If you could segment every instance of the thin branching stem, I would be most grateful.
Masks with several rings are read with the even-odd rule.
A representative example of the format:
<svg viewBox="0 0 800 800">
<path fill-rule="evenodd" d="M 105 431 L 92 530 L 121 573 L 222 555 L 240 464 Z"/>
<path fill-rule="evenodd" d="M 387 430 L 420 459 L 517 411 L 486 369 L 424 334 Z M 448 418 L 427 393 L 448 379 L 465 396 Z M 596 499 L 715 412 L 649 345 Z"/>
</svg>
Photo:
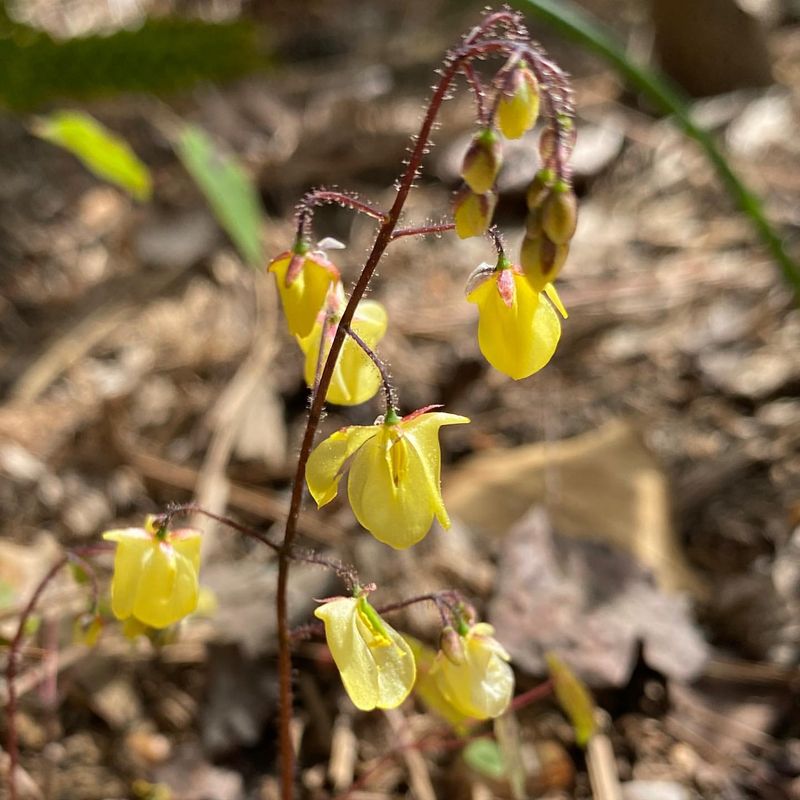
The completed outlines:
<svg viewBox="0 0 800 800">
<path fill-rule="evenodd" d="M 344 329 L 349 337 L 357 344 L 373 363 L 380 373 L 385 396 L 386 408 L 387 414 L 393 411 L 397 412 L 399 408 L 396 391 L 391 381 L 387 365 L 355 331 L 349 325 Z"/>
<path fill-rule="evenodd" d="M 436 235 L 455 230 L 455 225 L 452 221 L 435 224 L 415 227 L 399 228 L 392 232 L 391 241 L 404 237 L 419 236 Z"/>
</svg>

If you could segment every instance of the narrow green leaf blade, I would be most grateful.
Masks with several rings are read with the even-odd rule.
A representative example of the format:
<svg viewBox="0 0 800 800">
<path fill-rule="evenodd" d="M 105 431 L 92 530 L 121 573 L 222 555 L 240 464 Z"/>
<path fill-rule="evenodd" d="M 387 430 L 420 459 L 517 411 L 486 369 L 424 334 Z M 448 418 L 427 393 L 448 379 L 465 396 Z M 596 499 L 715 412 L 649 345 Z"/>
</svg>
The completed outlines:
<svg viewBox="0 0 800 800">
<path fill-rule="evenodd" d="M 221 152 L 204 130 L 197 126 L 187 125 L 179 134 L 174 144 L 178 156 L 207 199 L 219 223 L 230 237 L 245 262 L 255 268 L 263 266 L 263 251 L 261 239 L 261 226 L 264 214 L 258 192 L 245 171 L 233 155 Z"/>
<path fill-rule="evenodd" d="M 606 60 L 637 91 L 658 109 L 672 115 L 688 136 L 697 142 L 716 171 L 728 192 L 751 223 L 800 301 L 800 266 L 789 252 L 780 233 L 773 226 L 766 215 L 760 198 L 744 181 L 733 168 L 711 134 L 694 121 L 688 102 L 683 93 L 671 80 L 657 70 L 638 64 L 631 60 L 624 47 L 613 33 L 570 0 L 512 0 L 512 4 L 530 13 L 550 25 L 558 32 Z"/>
<path fill-rule="evenodd" d="M 554 652 L 547 652 L 545 656 L 553 683 L 556 697 L 562 709 L 570 719 L 575 733 L 577 744 L 582 747 L 586 746 L 596 729 L 594 701 L 587 687 L 561 659 Z"/>
<path fill-rule="evenodd" d="M 96 176 L 118 186 L 140 201 L 148 201 L 152 191 L 152 180 L 148 168 L 136 155 L 127 143 L 88 114 L 74 111 L 57 111 L 47 117 L 37 119 L 31 128 L 35 135 L 72 153 Z"/>
</svg>

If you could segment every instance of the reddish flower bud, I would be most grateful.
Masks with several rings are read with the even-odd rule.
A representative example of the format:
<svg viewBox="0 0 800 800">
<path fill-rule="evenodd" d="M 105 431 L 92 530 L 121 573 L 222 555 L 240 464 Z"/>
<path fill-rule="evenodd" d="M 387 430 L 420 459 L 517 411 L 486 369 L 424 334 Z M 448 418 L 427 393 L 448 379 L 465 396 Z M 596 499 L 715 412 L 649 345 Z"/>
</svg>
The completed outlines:
<svg viewBox="0 0 800 800">
<path fill-rule="evenodd" d="M 465 156 L 462 166 L 461 175 L 469 187 L 477 194 L 484 194 L 492 188 L 502 165 L 502 146 L 499 136 L 492 128 L 486 128 L 474 136 Z"/>
<path fill-rule="evenodd" d="M 555 185 L 545 200 L 541 211 L 542 217 L 541 221 L 542 227 L 549 238 L 554 242 L 561 245 L 569 243 L 575 232 L 577 223 L 577 200 L 574 192 L 567 182 L 559 181 Z"/>
<path fill-rule="evenodd" d="M 461 239 L 482 235 L 486 232 L 491 224 L 497 200 L 497 195 L 491 191 L 481 194 L 475 194 L 466 186 L 456 194 L 454 202 L 454 218 L 457 234 Z"/>
<path fill-rule="evenodd" d="M 554 175 L 551 169 L 541 169 L 536 174 L 527 191 L 526 198 L 528 208 L 532 210 L 540 208 L 548 195 L 554 180 Z"/>
<path fill-rule="evenodd" d="M 466 657 L 463 641 L 461 637 L 452 626 L 445 626 L 441 632 L 439 646 L 441 651 L 450 662 L 456 665 L 464 664 Z"/>
<path fill-rule="evenodd" d="M 547 127 L 542 131 L 539 142 L 539 151 L 541 163 L 547 166 L 553 166 L 555 161 L 556 149 L 556 133 L 555 129 L 551 127 Z M 562 161 L 567 160 L 571 154 L 576 140 L 576 130 L 569 119 L 569 126 L 562 129 L 560 144 L 560 156 Z"/>
<path fill-rule="evenodd" d="M 533 288 L 538 292 L 543 290 L 547 284 L 555 280 L 561 269 L 567 257 L 569 250 L 569 244 L 555 244 L 545 233 L 535 236 L 526 236 L 523 241 L 520 254 L 520 262 L 525 276 Z"/>
</svg>

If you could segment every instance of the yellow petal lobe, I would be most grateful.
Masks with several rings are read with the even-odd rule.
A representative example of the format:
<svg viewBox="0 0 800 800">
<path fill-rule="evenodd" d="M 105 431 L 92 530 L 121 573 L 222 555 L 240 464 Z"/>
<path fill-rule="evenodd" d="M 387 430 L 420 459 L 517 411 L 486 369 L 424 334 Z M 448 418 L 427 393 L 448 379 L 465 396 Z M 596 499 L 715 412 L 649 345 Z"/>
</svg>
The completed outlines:
<svg viewBox="0 0 800 800">
<path fill-rule="evenodd" d="M 339 430 L 318 445 L 310 455 L 306 470 L 306 480 L 310 493 L 320 508 L 336 497 L 339 483 L 349 458 L 361 448 L 367 441 L 378 433 L 378 426 L 351 426 Z"/>
</svg>

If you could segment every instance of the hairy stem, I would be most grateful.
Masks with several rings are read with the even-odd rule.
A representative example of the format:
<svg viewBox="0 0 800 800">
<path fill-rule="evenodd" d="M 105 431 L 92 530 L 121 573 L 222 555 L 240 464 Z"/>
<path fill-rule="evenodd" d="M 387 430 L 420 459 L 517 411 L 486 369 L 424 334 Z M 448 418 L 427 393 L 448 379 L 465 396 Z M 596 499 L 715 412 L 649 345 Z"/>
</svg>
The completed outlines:
<svg viewBox="0 0 800 800">
<path fill-rule="evenodd" d="M 18 670 L 21 647 L 28 621 L 47 586 L 70 560 L 69 555 L 65 555 L 54 564 L 37 585 L 31 597 L 21 613 L 16 631 L 9 647 L 6 669 L 6 688 L 7 692 L 6 715 L 7 738 L 6 747 L 9 759 L 8 767 L 9 800 L 18 800 L 16 774 L 19 763 L 19 750 L 16 724 L 17 696 L 15 683 Z"/>
<path fill-rule="evenodd" d="M 297 205 L 297 216 L 298 232 L 304 236 L 308 236 L 313 208 L 325 204 L 336 204 L 348 208 L 382 222 L 386 220 L 386 213 L 350 194 L 336 190 L 314 189 L 307 193 Z"/>
<path fill-rule="evenodd" d="M 346 332 L 368 357 L 379 371 L 381 378 L 385 396 L 386 408 L 387 414 L 393 411 L 398 412 L 398 402 L 395 390 L 391 382 L 386 363 L 382 361 L 370 347 L 351 327 L 347 326 Z"/>
</svg>

